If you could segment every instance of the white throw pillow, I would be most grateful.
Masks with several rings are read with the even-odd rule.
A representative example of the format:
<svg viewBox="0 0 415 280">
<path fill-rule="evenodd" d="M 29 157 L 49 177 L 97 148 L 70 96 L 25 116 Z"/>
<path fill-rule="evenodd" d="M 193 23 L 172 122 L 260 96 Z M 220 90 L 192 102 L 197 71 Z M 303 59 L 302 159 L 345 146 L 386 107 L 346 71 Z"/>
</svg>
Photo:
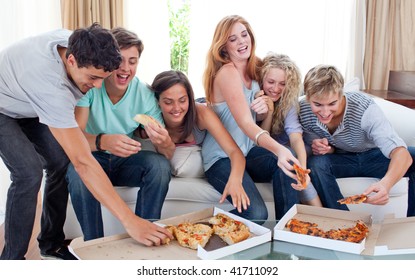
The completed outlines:
<svg viewBox="0 0 415 280">
<path fill-rule="evenodd" d="M 203 164 L 201 152 L 201 147 L 197 145 L 191 146 L 182 146 L 176 147 L 176 149 L 172 159 L 171 160 L 172 175 L 177 177 L 188 178 L 204 178 L 204 173 Z"/>
</svg>

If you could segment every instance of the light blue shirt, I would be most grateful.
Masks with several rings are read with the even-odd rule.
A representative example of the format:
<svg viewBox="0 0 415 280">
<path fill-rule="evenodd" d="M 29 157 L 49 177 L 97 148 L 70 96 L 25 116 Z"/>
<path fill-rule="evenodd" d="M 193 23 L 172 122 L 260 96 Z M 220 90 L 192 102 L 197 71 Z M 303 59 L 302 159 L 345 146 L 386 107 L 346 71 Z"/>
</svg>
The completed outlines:
<svg viewBox="0 0 415 280">
<path fill-rule="evenodd" d="M 223 103 L 212 104 L 211 107 L 218 116 L 226 129 L 233 138 L 245 157 L 250 150 L 254 146 L 254 142 L 240 129 L 229 108 L 226 102 L 221 102 Z M 218 160 L 222 158 L 227 158 L 228 156 L 223 150 L 210 133 L 207 133 L 202 148 L 202 154 L 204 165 L 204 170 L 206 171 Z M 260 89 L 257 82 L 253 81 L 250 89 L 243 87 L 244 94 L 247 104 L 251 104 L 254 99 L 255 95 Z M 251 110 L 251 114 L 254 121 L 256 121 L 256 113 Z"/>
<path fill-rule="evenodd" d="M 93 134 L 105 133 L 110 134 L 125 134 L 132 137 L 134 130 L 140 125 L 132 118 L 137 114 L 147 114 L 157 119 L 160 123 L 164 124 L 162 117 L 161 112 L 154 94 L 148 87 L 135 76 L 130 83 L 126 92 L 122 98 L 115 104 L 112 103 L 106 91 L 105 82 L 100 89 L 94 88 L 88 91 L 86 95 L 78 102 L 77 106 L 82 107 L 89 107 L 90 111 L 86 128 L 86 132 Z"/>
</svg>

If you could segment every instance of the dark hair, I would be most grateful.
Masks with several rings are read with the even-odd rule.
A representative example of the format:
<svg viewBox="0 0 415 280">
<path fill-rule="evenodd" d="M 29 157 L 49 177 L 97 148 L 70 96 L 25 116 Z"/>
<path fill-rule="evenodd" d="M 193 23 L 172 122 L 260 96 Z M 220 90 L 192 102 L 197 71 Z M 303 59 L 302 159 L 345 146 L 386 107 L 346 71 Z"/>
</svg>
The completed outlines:
<svg viewBox="0 0 415 280">
<path fill-rule="evenodd" d="M 102 69 L 106 72 L 111 72 L 119 68 L 122 59 L 119 47 L 114 37 L 109 30 L 102 28 L 97 22 L 86 28 L 82 28 L 75 30 L 69 38 L 66 54 L 67 59 L 71 53 L 75 57 L 78 67 L 85 67 L 92 66 L 98 69 Z"/>
<path fill-rule="evenodd" d="M 111 30 L 111 32 L 114 36 L 121 50 L 122 49 L 127 49 L 133 46 L 137 48 L 140 58 L 144 48 L 144 47 L 143 43 L 134 32 L 132 32 L 122 27 L 116 27 Z"/>
<path fill-rule="evenodd" d="M 189 101 L 189 106 L 187 114 L 185 115 L 183 124 L 181 128 L 182 135 L 179 140 L 179 143 L 183 142 L 185 138 L 191 134 L 197 119 L 196 105 L 194 99 L 194 92 L 190 82 L 185 74 L 179 71 L 169 70 L 160 73 L 155 77 L 151 87 L 155 94 L 156 99 L 159 101 L 160 99 L 160 95 L 165 91 L 177 84 L 183 85 L 186 90 Z"/>
</svg>

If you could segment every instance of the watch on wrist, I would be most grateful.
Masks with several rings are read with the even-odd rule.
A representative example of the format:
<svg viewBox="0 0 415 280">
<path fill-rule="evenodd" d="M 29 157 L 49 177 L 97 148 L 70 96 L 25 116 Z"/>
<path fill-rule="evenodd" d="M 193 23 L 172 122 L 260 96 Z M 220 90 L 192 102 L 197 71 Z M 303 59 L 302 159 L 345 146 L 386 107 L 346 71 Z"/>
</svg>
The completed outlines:
<svg viewBox="0 0 415 280">
<path fill-rule="evenodd" d="M 101 148 L 101 138 L 104 134 L 105 133 L 101 133 L 97 135 L 96 138 L 95 142 L 96 148 L 99 151 L 106 151 L 102 149 Z"/>
</svg>

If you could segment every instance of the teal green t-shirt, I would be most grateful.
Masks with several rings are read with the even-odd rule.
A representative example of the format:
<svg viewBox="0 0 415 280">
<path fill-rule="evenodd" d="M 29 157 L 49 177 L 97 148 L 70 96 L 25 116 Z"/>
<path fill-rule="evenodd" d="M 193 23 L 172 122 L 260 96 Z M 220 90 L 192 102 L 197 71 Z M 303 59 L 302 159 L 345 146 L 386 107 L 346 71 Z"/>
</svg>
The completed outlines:
<svg viewBox="0 0 415 280">
<path fill-rule="evenodd" d="M 160 123 L 164 124 L 162 117 L 161 112 L 154 94 L 145 83 L 141 82 L 136 76 L 130 83 L 126 92 L 122 99 L 115 104 L 112 103 L 107 94 L 104 81 L 100 89 L 94 88 L 88 91 L 79 101 L 77 106 L 82 107 L 90 107 L 89 116 L 86 128 L 86 132 L 93 134 L 105 133 L 108 134 L 125 134 L 132 137 L 134 130 L 140 125 L 132 119 L 137 114 L 147 114 L 157 119 Z"/>
</svg>

